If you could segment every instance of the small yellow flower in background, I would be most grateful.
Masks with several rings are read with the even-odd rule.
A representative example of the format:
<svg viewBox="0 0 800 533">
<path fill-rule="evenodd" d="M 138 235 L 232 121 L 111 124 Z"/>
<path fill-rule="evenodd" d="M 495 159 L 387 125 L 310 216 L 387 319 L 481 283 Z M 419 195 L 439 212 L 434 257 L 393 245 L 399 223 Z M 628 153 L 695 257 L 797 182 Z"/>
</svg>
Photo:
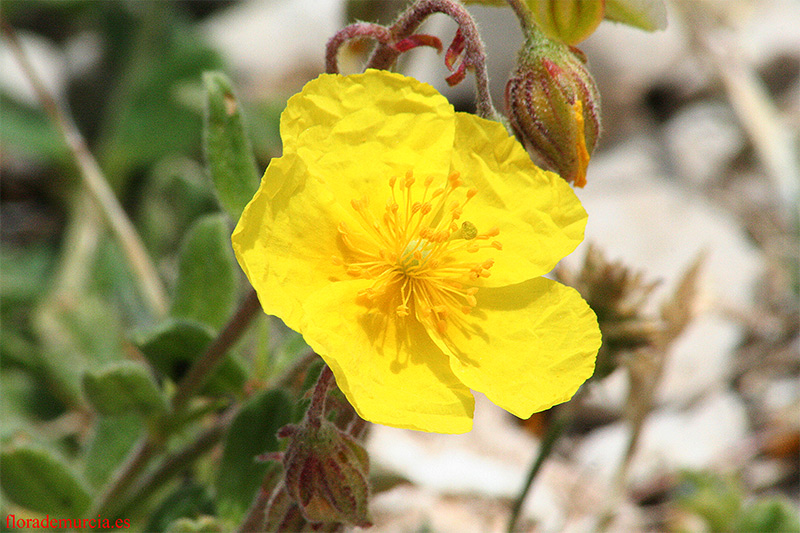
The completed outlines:
<svg viewBox="0 0 800 533">
<path fill-rule="evenodd" d="M 568 184 L 556 175 L 540 170 L 501 124 L 458 112 L 430 86 L 397 74 L 371 70 L 354 76 L 322 75 L 290 99 L 280 121 L 284 155 L 270 163 L 257 193 L 244 212 L 232 236 L 235 253 L 267 313 L 278 316 L 304 339 L 330 366 L 340 388 L 363 419 L 391 426 L 443 433 L 461 433 L 471 430 L 474 402 L 470 389 L 482 392 L 496 404 L 522 418 L 568 400 L 592 373 L 601 335 L 594 314 L 575 290 L 541 277 L 581 242 L 587 215 Z"/>
</svg>

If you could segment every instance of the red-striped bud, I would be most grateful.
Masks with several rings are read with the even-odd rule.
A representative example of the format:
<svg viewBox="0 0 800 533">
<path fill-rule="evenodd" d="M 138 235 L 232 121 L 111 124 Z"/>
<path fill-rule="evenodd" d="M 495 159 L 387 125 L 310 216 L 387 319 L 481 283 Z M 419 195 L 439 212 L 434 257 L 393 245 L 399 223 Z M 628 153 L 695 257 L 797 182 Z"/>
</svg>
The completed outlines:
<svg viewBox="0 0 800 533">
<path fill-rule="evenodd" d="M 548 39 L 537 33 L 528 39 L 519 56 L 517 68 L 506 85 L 505 100 L 508 119 L 516 135 L 526 148 L 536 164 L 545 169 L 554 171 L 579 188 L 586 184 L 586 169 L 592 152 L 597 142 L 601 127 L 600 120 L 599 97 L 595 82 L 586 68 L 578 50 Z"/>
<path fill-rule="evenodd" d="M 281 436 L 288 436 L 290 440 L 283 457 L 285 473 L 284 484 L 289 494 L 299 507 L 306 520 L 313 523 L 342 523 L 365 527 L 371 526 L 368 511 L 369 488 L 367 479 L 368 467 L 368 456 L 363 447 L 350 436 L 338 429 L 328 421 L 321 419 L 320 424 L 304 422 L 297 426 L 290 426 L 284 429 Z"/>
</svg>

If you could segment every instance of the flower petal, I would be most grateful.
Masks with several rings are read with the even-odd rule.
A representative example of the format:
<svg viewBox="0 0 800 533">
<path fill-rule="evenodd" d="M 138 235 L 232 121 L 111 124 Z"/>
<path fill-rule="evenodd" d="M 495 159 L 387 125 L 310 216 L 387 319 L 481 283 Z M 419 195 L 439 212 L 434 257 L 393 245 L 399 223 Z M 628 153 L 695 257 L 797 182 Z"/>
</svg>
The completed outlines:
<svg viewBox="0 0 800 533">
<path fill-rule="evenodd" d="M 485 394 L 492 402 L 522 418 L 570 399 L 582 383 L 592 375 L 601 338 L 595 315 L 575 290 L 545 278 L 537 278 L 513 286 L 483 289 L 477 294 L 478 305 L 461 326 L 449 326 L 444 337 L 432 337 L 441 348 L 451 354 L 451 366 L 457 377 L 466 385 Z"/>
<path fill-rule="evenodd" d="M 272 161 L 255 196 L 246 207 L 232 235 L 233 248 L 240 265 L 258 294 L 264 311 L 281 317 L 289 328 L 298 330 L 302 316 L 302 303 L 309 295 L 344 275 L 342 267 L 333 263 L 333 256 L 341 256 L 336 221 L 346 220 L 348 216 L 324 184 L 306 174 L 303 162 L 292 154 Z M 299 175 L 307 178 L 294 189 L 284 187 L 271 196 L 264 184 L 294 179 Z"/>
<path fill-rule="evenodd" d="M 523 148 L 499 123 L 464 113 L 456 113 L 456 132 L 452 157 L 452 170 L 459 171 L 466 185 L 477 188 L 478 192 L 464 212 L 464 218 L 475 224 L 480 232 L 495 227 L 501 231 L 496 239 L 503 245 L 502 251 L 490 251 L 489 256 L 496 261 L 483 285 L 496 287 L 520 282 L 540 276 L 550 271 L 559 260 L 574 250 L 582 240 L 587 215 L 570 186 L 556 174 L 546 172 L 535 166 Z"/>
<path fill-rule="evenodd" d="M 302 329 L 305 340 L 327 363 L 333 371 L 338 385 L 361 417 L 372 422 L 403 428 L 444 433 L 463 433 L 471 430 L 474 401 L 470 391 L 453 374 L 447 357 L 432 341 L 422 326 L 410 317 L 404 319 L 362 306 L 357 301 L 357 292 L 370 286 L 370 280 L 351 280 L 331 284 L 311 296 L 305 304 L 307 320 Z"/>
<path fill-rule="evenodd" d="M 389 194 L 388 179 L 394 176 L 404 176 L 409 169 L 422 178 L 432 175 L 445 179 L 449 169 L 455 127 L 453 106 L 432 87 L 414 79 L 385 71 L 369 70 L 365 73 L 349 76 L 323 75 L 307 84 L 301 92 L 290 99 L 281 120 L 281 135 L 284 140 L 284 153 L 296 151 L 313 175 L 324 177 L 344 205 L 367 194 L 380 205 Z"/>
</svg>

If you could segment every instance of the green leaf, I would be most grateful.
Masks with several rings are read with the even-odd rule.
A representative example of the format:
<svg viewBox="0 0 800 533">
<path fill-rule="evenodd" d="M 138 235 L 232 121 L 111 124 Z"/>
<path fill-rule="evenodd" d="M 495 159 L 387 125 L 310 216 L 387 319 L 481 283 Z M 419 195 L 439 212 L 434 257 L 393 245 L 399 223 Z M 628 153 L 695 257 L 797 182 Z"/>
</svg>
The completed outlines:
<svg viewBox="0 0 800 533">
<path fill-rule="evenodd" d="M 207 72 L 202 76 L 207 93 L 206 108 L 204 128 L 205 152 L 209 170 L 220 203 L 233 220 L 238 220 L 245 206 L 253 196 L 259 184 L 259 177 L 250 143 L 246 135 L 240 108 L 228 78 L 220 72 Z"/>
<path fill-rule="evenodd" d="M 667 26 L 667 16 L 666 7 L 663 0 L 606 0 L 606 8 L 605 19 L 626 24 L 649 32 L 664 30 Z"/>
<path fill-rule="evenodd" d="M 197 321 L 217 329 L 224 325 L 232 313 L 237 299 L 237 281 L 234 266 L 235 262 L 230 241 L 230 233 L 227 220 L 223 215 L 209 215 L 198 220 L 188 232 L 180 253 L 178 278 L 171 312 L 173 316 Z"/>
<path fill-rule="evenodd" d="M 165 533 L 221 533 L 226 530 L 218 521 L 216 518 L 209 516 L 204 516 L 196 519 L 184 518 L 180 518 L 171 524 L 165 531 Z"/>
<path fill-rule="evenodd" d="M 18 448 L 0 453 L 0 467 L 3 477 L 2 490 L 11 501 L 30 510 L 66 518 L 76 518 L 84 516 L 91 502 L 90 495 L 84 486 L 62 460 L 49 451 L 39 448 L 25 447 Z"/>
<path fill-rule="evenodd" d="M 182 518 L 189 519 L 214 514 L 214 502 L 208 493 L 208 489 L 191 481 L 186 481 L 164 499 L 156 510 L 151 514 L 145 531 L 165 531 L 174 526 L 174 522 Z"/>
<path fill-rule="evenodd" d="M 218 511 L 224 517 L 239 520 L 248 508 L 267 471 L 276 465 L 257 461 L 255 456 L 278 450 L 278 441 L 276 436 L 277 430 L 290 422 L 292 413 L 292 404 L 285 392 L 273 390 L 259 393 L 250 398 L 234 419 L 227 435 L 216 484 Z"/>
<path fill-rule="evenodd" d="M 99 417 L 94 428 L 94 433 L 89 443 L 85 461 L 84 475 L 93 486 L 98 487 L 107 481 L 112 473 L 128 455 L 128 453 L 139 438 L 144 428 L 142 418 L 134 414 L 110 417 Z"/>
<path fill-rule="evenodd" d="M 97 370 L 88 370 L 83 377 L 83 386 L 86 397 L 96 411 L 102 415 L 111 416 L 135 413 L 146 416 L 162 412 L 166 409 L 166 400 L 147 369 L 142 364 L 130 361 L 120 361 L 105 366 Z"/>
<path fill-rule="evenodd" d="M 212 341 L 215 335 L 214 331 L 206 325 L 182 319 L 169 318 L 153 329 L 139 332 L 133 335 L 133 341 L 155 368 L 174 381 L 178 381 L 189 368 L 192 362 L 203 354 Z M 203 394 L 215 396 L 239 391 L 247 378 L 246 370 L 240 359 L 228 353 L 203 388 Z"/>
<path fill-rule="evenodd" d="M 3 119 L 0 123 L 0 141 L 6 150 L 16 152 L 29 157 L 37 157 L 48 160 L 56 160 L 64 158 L 68 153 L 55 125 L 40 108 L 31 108 L 19 103 L 5 94 L 0 92 L 0 107 L 3 111 Z"/>
<path fill-rule="evenodd" d="M 735 531 L 743 533 L 777 532 L 786 533 L 800 533 L 800 521 L 797 510 L 789 502 L 774 498 L 756 502 L 749 506 L 739 519 L 735 527 Z"/>
</svg>

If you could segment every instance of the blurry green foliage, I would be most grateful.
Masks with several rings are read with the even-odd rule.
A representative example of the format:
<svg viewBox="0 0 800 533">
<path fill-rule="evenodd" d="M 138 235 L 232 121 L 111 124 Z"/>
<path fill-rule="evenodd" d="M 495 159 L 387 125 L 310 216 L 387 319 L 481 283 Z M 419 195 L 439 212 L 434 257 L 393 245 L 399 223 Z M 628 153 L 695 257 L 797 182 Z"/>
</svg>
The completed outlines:
<svg viewBox="0 0 800 533">
<path fill-rule="evenodd" d="M 755 533 L 767 532 L 796 533 L 800 532 L 800 523 L 797 510 L 781 498 L 767 497 L 753 501 L 746 498 L 743 488 L 737 479 L 732 476 L 708 472 L 696 472 L 690 471 L 683 473 L 679 487 L 677 501 L 679 508 L 700 517 L 708 531 L 716 533 L 740 532 Z"/>
<path fill-rule="evenodd" d="M 83 375 L 83 385 L 85 394 L 89 402 L 98 414 L 108 416 L 123 415 L 133 413 L 145 416 L 161 413 L 167 409 L 167 402 L 145 366 L 140 363 L 129 361 L 122 361 L 108 364 L 96 369 L 89 369 Z"/>
<path fill-rule="evenodd" d="M 235 259 L 231 248 L 229 227 L 227 218 L 221 215 L 209 215 L 198 220 L 190 229 L 182 246 L 179 257 L 178 275 L 173 302 L 170 312 L 172 316 L 196 321 L 215 329 L 221 328 L 229 318 L 237 301 L 238 285 L 235 268 Z"/>
<path fill-rule="evenodd" d="M 6 495 L 18 504 L 34 511 L 51 514 L 55 517 L 72 518 L 83 515 L 88 509 L 90 502 L 90 494 L 78 478 L 64 461 L 51 451 L 35 446 L 22 446 L 0 453 L 0 469 L 3 475 L 3 489 Z"/>
<path fill-rule="evenodd" d="M 219 515 L 239 523 L 250 505 L 256 492 L 261 485 L 265 474 L 271 468 L 277 468 L 276 464 L 257 460 L 257 456 L 278 450 L 277 430 L 291 421 L 293 408 L 290 398 L 283 391 L 272 391 L 258 392 L 244 404 L 234 420 L 226 439 L 215 485 Z"/>
<path fill-rule="evenodd" d="M 174 381 L 178 381 L 186 372 L 193 361 L 200 357 L 213 340 L 215 333 L 213 329 L 198 322 L 169 318 L 154 328 L 134 333 L 132 340 L 154 368 Z M 246 380 L 247 374 L 244 365 L 240 359 L 228 354 L 203 388 L 203 393 L 214 396 L 239 391 Z"/>
</svg>

